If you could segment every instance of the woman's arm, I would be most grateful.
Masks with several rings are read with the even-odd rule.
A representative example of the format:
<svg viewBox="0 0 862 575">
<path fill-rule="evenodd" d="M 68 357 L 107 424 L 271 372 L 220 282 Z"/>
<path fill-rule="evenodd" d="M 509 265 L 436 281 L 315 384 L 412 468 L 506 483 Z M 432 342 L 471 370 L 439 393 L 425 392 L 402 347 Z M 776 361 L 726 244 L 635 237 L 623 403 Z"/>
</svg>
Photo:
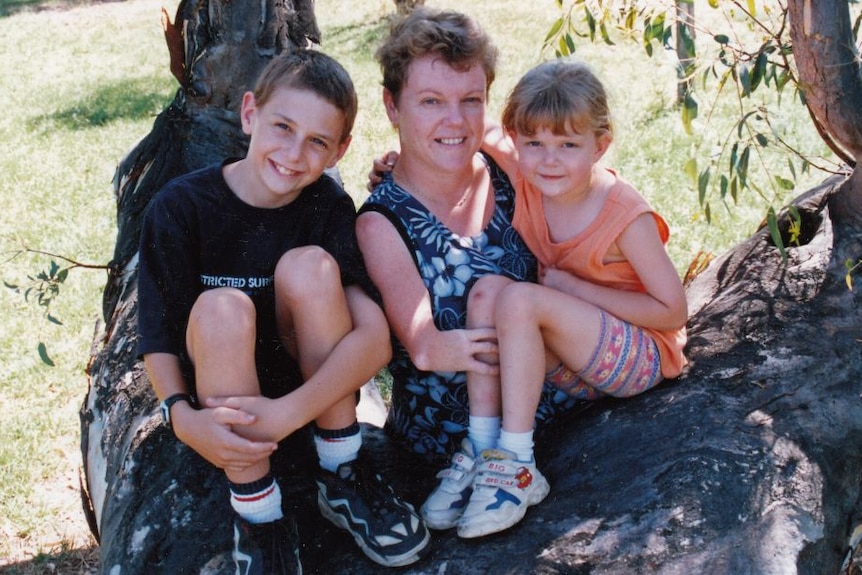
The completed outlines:
<svg viewBox="0 0 862 575">
<path fill-rule="evenodd" d="M 359 243 L 369 274 L 382 296 L 387 320 L 398 340 L 404 345 L 417 369 L 429 371 L 471 371 L 488 374 L 495 374 L 498 368 L 476 359 L 480 354 L 497 353 L 496 345 L 493 341 L 495 334 L 491 328 L 439 331 L 434 323 L 430 296 L 402 239 L 393 225 L 381 214 L 367 211 L 358 217 L 356 230 Z"/>
</svg>

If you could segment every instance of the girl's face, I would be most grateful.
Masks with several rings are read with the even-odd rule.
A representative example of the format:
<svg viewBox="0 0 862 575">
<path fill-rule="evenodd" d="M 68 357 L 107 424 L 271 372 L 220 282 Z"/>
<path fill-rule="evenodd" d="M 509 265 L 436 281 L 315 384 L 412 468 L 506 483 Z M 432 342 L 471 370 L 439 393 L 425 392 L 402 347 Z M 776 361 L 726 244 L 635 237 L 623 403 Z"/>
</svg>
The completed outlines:
<svg viewBox="0 0 862 575">
<path fill-rule="evenodd" d="M 401 148 L 399 161 L 415 162 L 429 173 L 441 172 L 450 173 L 461 170 L 470 165 L 473 157 L 480 147 L 484 133 L 484 124 L 486 97 L 486 76 L 481 66 L 476 64 L 463 71 L 454 69 L 436 55 L 428 55 L 415 60 L 409 65 L 407 79 L 397 102 L 393 100 L 391 93 L 384 91 L 384 104 L 390 121 L 398 128 Z"/>
<path fill-rule="evenodd" d="M 569 126 L 564 134 L 556 134 L 546 127 L 540 127 L 532 134 L 516 133 L 512 135 L 518 154 L 519 167 L 524 178 L 545 196 L 549 198 L 558 198 L 579 197 L 585 195 L 591 187 L 594 166 L 607 150 L 611 140 L 607 134 L 597 135 L 592 131 L 581 133 L 575 132 Z"/>
</svg>

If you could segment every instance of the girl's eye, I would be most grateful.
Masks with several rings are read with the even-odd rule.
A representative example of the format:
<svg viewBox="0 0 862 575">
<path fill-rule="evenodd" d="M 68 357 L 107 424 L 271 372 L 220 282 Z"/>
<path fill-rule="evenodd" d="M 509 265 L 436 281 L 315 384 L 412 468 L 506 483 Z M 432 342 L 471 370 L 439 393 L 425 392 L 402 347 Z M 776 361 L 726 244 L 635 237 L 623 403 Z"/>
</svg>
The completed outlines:
<svg viewBox="0 0 862 575">
<path fill-rule="evenodd" d="M 426 98 L 422 100 L 421 99 L 421 103 L 425 105 L 434 105 L 440 102 L 437 98 Z"/>
</svg>

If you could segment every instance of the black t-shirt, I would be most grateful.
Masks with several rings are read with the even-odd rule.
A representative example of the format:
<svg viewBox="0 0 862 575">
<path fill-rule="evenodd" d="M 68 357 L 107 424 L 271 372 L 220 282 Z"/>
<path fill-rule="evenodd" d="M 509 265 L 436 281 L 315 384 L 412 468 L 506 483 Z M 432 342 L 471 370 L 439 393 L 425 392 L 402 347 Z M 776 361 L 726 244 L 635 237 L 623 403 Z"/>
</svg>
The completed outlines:
<svg viewBox="0 0 862 575">
<path fill-rule="evenodd" d="M 273 276 L 278 259 L 289 249 L 310 245 L 322 246 L 340 265 L 343 285 L 358 284 L 372 294 L 373 288 L 364 267 L 355 236 L 355 207 L 352 200 L 334 180 L 326 175 L 304 189 L 296 200 L 281 208 L 257 208 L 243 202 L 230 190 L 222 174 L 222 165 L 212 165 L 172 180 L 154 198 L 145 217 L 140 246 L 139 280 L 138 351 L 140 355 L 159 352 L 185 356 L 185 333 L 191 307 L 204 290 L 219 287 L 234 287 L 250 295 L 259 311 L 259 329 L 275 330 Z"/>
</svg>

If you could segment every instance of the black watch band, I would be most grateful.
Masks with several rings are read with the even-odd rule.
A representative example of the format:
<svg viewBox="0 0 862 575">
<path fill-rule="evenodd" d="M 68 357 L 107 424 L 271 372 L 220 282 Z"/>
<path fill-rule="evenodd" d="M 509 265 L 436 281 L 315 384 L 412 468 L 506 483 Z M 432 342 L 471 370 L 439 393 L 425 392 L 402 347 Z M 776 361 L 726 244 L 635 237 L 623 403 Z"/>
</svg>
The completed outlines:
<svg viewBox="0 0 862 575">
<path fill-rule="evenodd" d="M 196 403 L 194 398 L 191 394 L 185 393 L 176 393 L 163 400 L 160 404 L 161 415 L 164 423 L 171 430 L 172 426 L 170 414 L 170 408 L 176 403 L 180 401 L 186 401 L 191 407 L 196 408 Z"/>
</svg>

